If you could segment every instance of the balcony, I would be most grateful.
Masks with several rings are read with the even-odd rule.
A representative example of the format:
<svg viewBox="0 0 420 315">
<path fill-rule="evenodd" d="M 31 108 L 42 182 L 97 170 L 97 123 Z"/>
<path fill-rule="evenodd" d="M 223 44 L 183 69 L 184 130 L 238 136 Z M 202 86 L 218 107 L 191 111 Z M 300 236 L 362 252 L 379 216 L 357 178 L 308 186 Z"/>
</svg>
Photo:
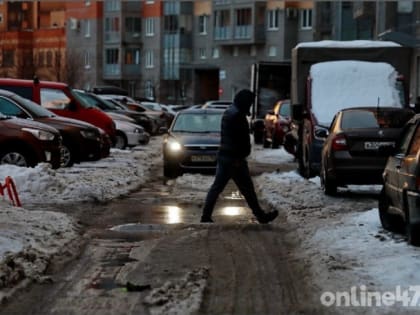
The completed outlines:
<svg viewBox="0 0 420 315">
<path fill-rule="evenodd" d="M 142 37 L 140 32 L 125 32 L 123 35 L 123 41 L 126 43 L 134 44 L 138 44 L 142 42 L 141 41 Z"/>
<path fill-rule="evenodd" d="M 121 40 L 121 32 L 117 31 L 109 31 L 104 33 L 104 39 L 105 43 L 119 43 Z"/>
</svg>

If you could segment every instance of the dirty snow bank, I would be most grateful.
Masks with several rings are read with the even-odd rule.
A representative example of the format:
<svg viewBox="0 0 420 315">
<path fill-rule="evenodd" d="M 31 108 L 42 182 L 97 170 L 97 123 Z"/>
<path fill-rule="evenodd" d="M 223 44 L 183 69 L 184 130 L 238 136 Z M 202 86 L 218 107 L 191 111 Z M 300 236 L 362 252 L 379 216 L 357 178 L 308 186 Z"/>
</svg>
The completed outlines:
<svg viewBox="0 0 420 315">
<path fill-rule="evenodd" d="M 53 258 L 57 255 L 72 255 L 70 243 L 78 238 L 78 233 L 77 226 L 70 217 L 64 214 L 56 212 L 38 211 L 30 211 L 20 208 L 10 206 L 3 201 L 0 205 L 0 297 L 0 301 L 9 296 L 13 291 L 14 286 L 24 279 L 38 281 L 42 281 L 42 275 L 50 264 Z"/>
</svg>

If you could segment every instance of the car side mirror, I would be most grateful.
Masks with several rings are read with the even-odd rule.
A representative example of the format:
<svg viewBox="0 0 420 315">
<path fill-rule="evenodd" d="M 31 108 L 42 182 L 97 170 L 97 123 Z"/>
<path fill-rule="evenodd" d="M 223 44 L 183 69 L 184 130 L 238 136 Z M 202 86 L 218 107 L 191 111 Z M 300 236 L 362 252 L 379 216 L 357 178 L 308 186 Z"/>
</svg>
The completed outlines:
<svg viewBox="0 0 420 315">
<path fill-rule="evenodd" d="M 319 130 L 315 130 L 315 136 L 319 138 L 327 138 L 329 133 L 327 129 L 317 129 Z"/>
</svg>

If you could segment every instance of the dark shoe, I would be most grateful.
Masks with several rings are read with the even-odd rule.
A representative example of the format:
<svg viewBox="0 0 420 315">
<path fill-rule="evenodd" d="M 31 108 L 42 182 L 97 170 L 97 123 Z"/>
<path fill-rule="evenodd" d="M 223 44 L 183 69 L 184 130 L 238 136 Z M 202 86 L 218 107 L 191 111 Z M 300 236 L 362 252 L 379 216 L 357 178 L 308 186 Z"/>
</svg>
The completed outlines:
<svg viewBox="0 0 420 315">
<path fill-rule="evenodd" d="M 201 217 L 201 218 L 200 222 L 203 223 L 213 223 L 214 221 L 209 217 Z"/>
<path fill-rule="evenodd" d="M 256 217 L 259 223 L 261 224 L 265 224 L 270 222 L 274 220 L 278 215 L 278 211 L 276 210 L 266 213 L 264 213 Z"/>
</svg>

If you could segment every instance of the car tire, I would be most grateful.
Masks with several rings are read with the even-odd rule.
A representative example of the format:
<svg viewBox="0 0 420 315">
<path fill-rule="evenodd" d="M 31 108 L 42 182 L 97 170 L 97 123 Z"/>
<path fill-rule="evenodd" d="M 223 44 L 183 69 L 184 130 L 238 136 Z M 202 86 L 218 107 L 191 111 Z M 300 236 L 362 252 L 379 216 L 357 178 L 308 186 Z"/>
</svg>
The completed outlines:
<svg viewBox="0 0 420 315">
<path fill-rule="evenodd" d="M 323 191 L 325 195 L 334 196 L 337 194 L 337 185 L 335 180 L 331 179 L 328 175 L 326 170 L 325 163 L 322 163 L 321 172 L 320 176 L 321 188 Z"/>
<path fill-rule="evenodd" d="M 127 139 L 125 135 L 125 134 L 120 131 L 117 131 L 116 137 L 116 141 L 114 146 L 117 150 L 118 149 L 124 150 L 127 146 Z"/>
<path fill-rule="evenodd" d="M 385 190 L 386 189 L 382 188 L 379 198 L 378 207 L 379 216 L 382 227 L 386 230 L 393 232 L 402 232 L 403 228 L 403 219 L 399 216 L 394 214 L 390 214 L 389 211 L 390 202 L 388 197 L 386 195 Z"/>
<path fill-rule="evenodd" d="M 281 141 L 278 140 L 274 134 L 273 135 L 271 145 L 272 149 L 278 149 L 280 147 Z"/>
<path fill-rule="evenodd" d="M 71 167 L 74 163 L 74 158 L 72 149 L 69 148 L 71 147 L 67 144 L 63 143 L 61 147 L 61 157 L 62 161 L 61 166 L 64 167 Z"/>
<path fill-rule="evenodd" d="M 267 137 L 267 133 L 265 132 L 264 131 L 263 140 L 263 146 L 264 148 L 268 148 L 272 145 L 271 144 L 268 140 Z"/>
<path fill-rule="evenodd" d="M 175 178 L 181 175 L 181 172 L 179 166 L 166 162 L 164 162 L 164 166 L 163 173 L 164 177 L 169 178 Z"/>
<path fill-rule="evenodd" d="M 9 164 L 24 167 L 32 167 L 36 165 L 37 164 L 34 158 L 27 152 L 21 149 L 10 148 L 12 149 L 5 150 L 0 152 L 0 164 Z"/>
</svg>

